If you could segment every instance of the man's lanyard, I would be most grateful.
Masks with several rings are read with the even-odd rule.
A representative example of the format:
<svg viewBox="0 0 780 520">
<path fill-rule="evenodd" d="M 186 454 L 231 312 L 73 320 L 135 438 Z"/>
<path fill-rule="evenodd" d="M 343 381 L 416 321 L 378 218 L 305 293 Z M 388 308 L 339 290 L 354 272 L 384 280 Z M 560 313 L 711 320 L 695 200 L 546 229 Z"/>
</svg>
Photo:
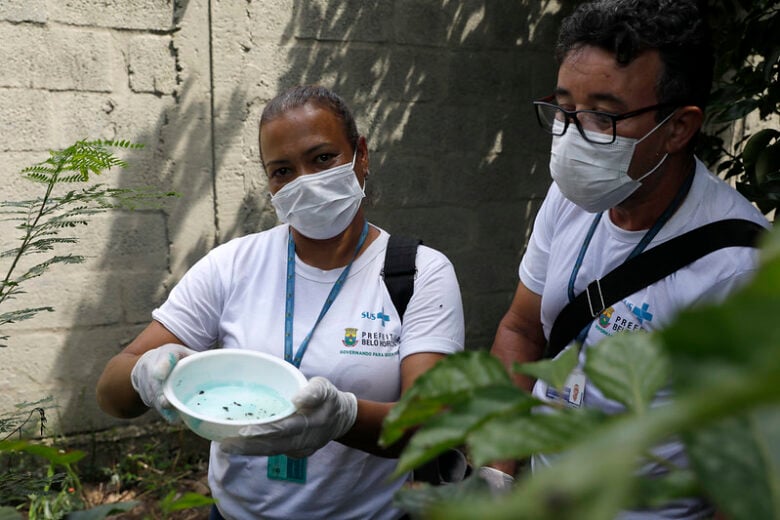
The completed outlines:
<svg viewBox="0 0 780 520">
<path fill-rule="evenodd" d="M 643 252 L 647 246 L 679 207 L 689 191 L 695 174 L 695 170 L 687 176 L 674 198 L 652 226 L 645 234 L 628 256 L 627 260 L 632 258 Z M 570 276 L 568 287 L 568 297 L 570 302 L 575 299 L 574 288 L 576 278 L 580 269 L 586 252 L 597 227 L 601 219 L 603 212 L 596 214 L 582 245 Z M 577 339 L 578 343 L 583 343 L 589 329 L 591 325 L 589 324 L 578 334 Z"/>
<path fill-rule="evenodd" d="M 286 294 L 285 319 L 285 360 L 299 368 L 304 355 L 314 331 L 335 300 L 347 278 L 352 265 L 358 253 L 365 242 L 368 232 L 368 222 L 364 220 L 364 225 L 352 258 L 340 275 L 333 286 L 313 327 L 304 339 L 293 357 L 293 326 L 295 283 L 295 246 L 291 228 L 288 236 Z"/>
</svg>

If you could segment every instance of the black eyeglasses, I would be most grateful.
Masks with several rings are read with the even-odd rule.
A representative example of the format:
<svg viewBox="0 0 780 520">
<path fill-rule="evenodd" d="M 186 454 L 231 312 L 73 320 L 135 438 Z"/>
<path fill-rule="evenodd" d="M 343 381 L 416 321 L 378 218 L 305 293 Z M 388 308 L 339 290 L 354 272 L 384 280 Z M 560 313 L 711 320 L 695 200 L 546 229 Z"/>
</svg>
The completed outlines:
<svg viewBox="0 0 780 520">
<path fill-rule="evenodd" d="M 566 110 L 554 103 L 555 96 L 551 95 L 533 102 L 538 122 L 543 129 L 554 136 L 563 136 L 569 128 L 569 123 L 573 120 L 578 130 L 585 140 L 597 144 L 609 144 L 614 142 L 616 138 L 616 122 L 649 112 L 677 105 L 669 102 L 657 104 L 621 114 L 613 114 L 605 112 L 590 110 Z"/>
</svg>

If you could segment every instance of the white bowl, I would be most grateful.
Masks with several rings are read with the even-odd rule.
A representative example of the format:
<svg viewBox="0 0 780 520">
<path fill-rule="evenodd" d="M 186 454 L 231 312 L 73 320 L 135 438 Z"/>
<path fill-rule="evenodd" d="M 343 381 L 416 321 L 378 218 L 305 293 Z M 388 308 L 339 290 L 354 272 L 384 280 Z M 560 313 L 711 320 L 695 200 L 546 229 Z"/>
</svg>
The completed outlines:
<svg viewBox="0 0 780 520">
<path fill-rule="evenodd" d="M 295 411 L 290 399 L 307 381 L 304 375 L 295 367 L 283 359 L 259 352 L 240 349 L 215 349 L 187 356 L 177 363 L 164 384 L 164 395 L 179 414 L 185 424 L 198 435 L 216 441 L 238 436 L 238 432 L 242 427 L 275 421 L 290 415 Z"/>
</svg>

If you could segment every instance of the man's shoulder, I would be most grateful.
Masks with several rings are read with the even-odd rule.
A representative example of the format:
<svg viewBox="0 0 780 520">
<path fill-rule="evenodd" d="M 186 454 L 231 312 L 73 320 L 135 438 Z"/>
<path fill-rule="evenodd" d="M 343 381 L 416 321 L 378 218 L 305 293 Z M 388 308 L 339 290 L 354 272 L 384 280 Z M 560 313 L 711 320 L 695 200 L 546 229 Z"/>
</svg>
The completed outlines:
<svg viewBox="0 0 780 520">
<path fill-rule="evenodd" d="M 723 219 L 743 219 L 755 222 L 768 228 L 769 223 L 765 216 L 748 200 L 729 183 L 710 172 L 701 162 L 697 160 L 697 178 L 695 182 L 699 185 L 696 191 L 698 195 L 696 217 L 691 220 L 700 224 Z"/>
</svg>

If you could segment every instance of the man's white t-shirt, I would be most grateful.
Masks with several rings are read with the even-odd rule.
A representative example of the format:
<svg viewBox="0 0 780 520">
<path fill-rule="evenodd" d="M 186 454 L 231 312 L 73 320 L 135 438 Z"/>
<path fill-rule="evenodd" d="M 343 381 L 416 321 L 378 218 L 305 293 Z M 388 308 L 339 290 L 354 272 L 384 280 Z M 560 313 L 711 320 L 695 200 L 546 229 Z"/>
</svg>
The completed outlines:
<svg viewBox="0 0 780 520">
<path fill-rule="evenodd" d="M 702 302 L 720 301 L 751 277 L 757 266 L 757 249 L 744 247 L 729 247 L 709 254 L 656 283 L 629 296 L 605 310 L 592 323 L 585 337 L 580 357 L 580 370 L 587 354 L 587 348 L 620 331 L 644 330 L 649 331 L 661 328 L 672 320 L 680 310 Z M 577 257 L 595 217 L 566 199 L 553 182 L 537 216 L 529 245 L 520 265 L 519 274 L 522 283 L 534 293 L 542 295 L 541 317 L 544 333 L 548 339 L 555 319 L 568 301 L 568 287 Z M 765 217 L 735 190 L 713 175 L 697 159 L 696 172 L 689 193 L 681 205 L 646 248 L 650 249 L 676 236 L 710 222 L 732 218 L 748 219 L 767 227 Z M 626 231 L 613 224 L 605 211 L 593 235 L 574 283 L 574 294 L 578 295 L 594 280 L 602 277 L 625 261 L 647 231 Z M 619 403 L 605 398 L 599 390 L 585 379 L 584 389 L 578 386 L 574 405 L 596 408 L 614 414 L 624 409 Z M 671 506 L 664 512 L 625 514 L 624 518 L 694 518 L 704 505 L 685 501 Z M 676 463 L 686 463 L 681 443 L 673 442 L 656 448 L 656 455 Z M 537 381 L 532 394 L 541 399 L 549 398 L 554 391 L 541 381 Z M 533 466 L 548 465 L 553 458 L 539 453 L 532 458 Z M 646 474 L 656 474 L 664 471 L 660 464 L 649 464 L 641 470 Z M 655 403 L 659 404 L 669 395 L 661 391 Z"/>
<path fill-rule="evenodd" d="M 417 247 L 415 287 L 401 324 L 381 275 L 389 235 L 384 230 L 356 260 L 337 298 L 315 330 L 300 367 L 306 377 L 325 376 L 341 391 L 353 392 L 358 398 L 389 403 L 399 400 L 401 388 L 400 363 L 408 355 L 424 352 L 450 354 L 464 349 L 464 323 L 460 291 L 452 264 L 443 254 L 424 246 Z M 214 249 L 189 270 L 153 316 L 188 347 L 200 351 L 215 347 L 252 349 L 284 358 L 284 326 L 288 225 L 281 225 L 267 231 L 235 239 Z M 228 519 L 281 518 L 397 519 L 402 513 L 391 505 L 392 497 L 407 478 L 387 480 L 398 460 L 374 456 L 332 441 L 308 458 L 306 484 L 267 479 L 267 458 L 225 454 L 212 442 L 208 481 L 221 513 Z M 294 353 L 313 326 L 332 287 L 344 268 L 322 271 L 295 258 L 295 301 L 293 339 Z"/>
</svg>

